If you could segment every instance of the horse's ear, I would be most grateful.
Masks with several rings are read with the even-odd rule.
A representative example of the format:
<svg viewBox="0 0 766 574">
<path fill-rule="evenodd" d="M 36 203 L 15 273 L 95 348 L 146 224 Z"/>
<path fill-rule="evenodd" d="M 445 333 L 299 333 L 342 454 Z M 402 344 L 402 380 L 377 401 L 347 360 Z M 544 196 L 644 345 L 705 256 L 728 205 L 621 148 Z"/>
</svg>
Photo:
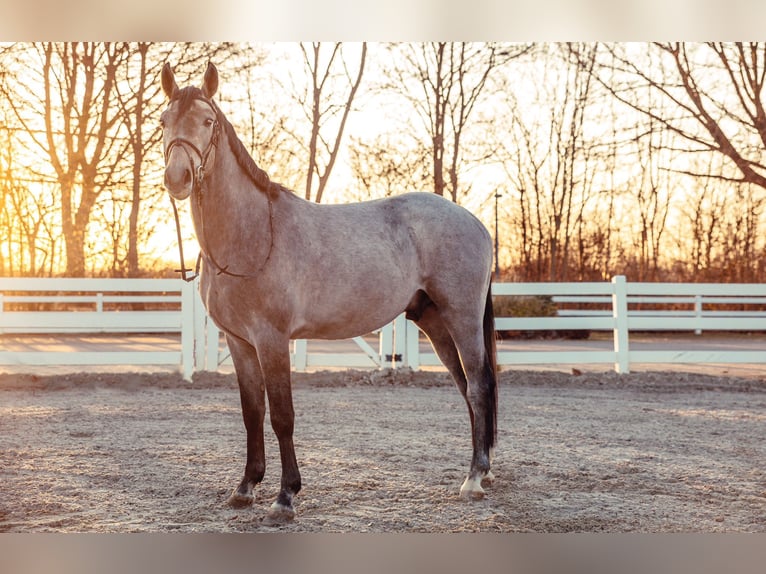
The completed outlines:
<svg viewBox="0 0 766 574">
<path fill-rule="evenodd" d="M 211 100 L 217 91 L 219 78 L 217 69 L 213 63 L 209 62 L 204 76 L 204 80 L 202 88 L 203 94 Z"/>
<path fill-rule="evenodd" d="M 169 99 L 172 99 L 173 96 L 178 89 L 178 86 L 175 80 L 173 72 L 171 67 L 169 63 L 165 63 L 162 69 L 161 77 L 161 81 L 163 90 Z"/>
</svg>

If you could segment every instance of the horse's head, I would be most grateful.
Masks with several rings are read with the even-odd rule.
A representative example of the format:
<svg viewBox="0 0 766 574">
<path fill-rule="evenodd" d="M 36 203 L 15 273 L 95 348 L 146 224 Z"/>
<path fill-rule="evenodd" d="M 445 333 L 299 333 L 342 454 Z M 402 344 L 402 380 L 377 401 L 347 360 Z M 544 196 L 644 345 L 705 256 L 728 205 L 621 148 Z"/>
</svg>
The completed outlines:
<svg viewBox="0 0 766 574">
<path fill-rule="evenodd" d="M 169 100 L 169 105 L 159 118 L 163 129 L 163 141 L 165 164 L 164 184 L 173 198 L 181 200 L 187 198 L 202 181 L 206 170 L 213 164 L 220 126 L 217 108 L 212 100 L 218 86 L 218 71 L 212 63 L 208 65 L 201 88 L 191 87 L 179 88 L 170 65 L 166 63 L 161 74 L 162 87 Z"/>
</svg>

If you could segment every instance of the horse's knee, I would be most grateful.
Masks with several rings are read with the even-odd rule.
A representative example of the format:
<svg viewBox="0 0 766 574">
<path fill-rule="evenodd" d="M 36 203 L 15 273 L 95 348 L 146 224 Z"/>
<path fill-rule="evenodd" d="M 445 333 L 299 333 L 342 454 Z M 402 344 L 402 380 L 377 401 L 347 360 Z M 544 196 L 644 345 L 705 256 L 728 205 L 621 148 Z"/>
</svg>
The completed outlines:
<svg viewBox="0 0 766 574">
<path fill-rule="evenodd" d="M 272 414 L 271 419 L 271 427 L 278 440 L 283 441 L 292 439 L 294 431 L 294 421 L 293 417 L 284 417 Z"/>
</svg>

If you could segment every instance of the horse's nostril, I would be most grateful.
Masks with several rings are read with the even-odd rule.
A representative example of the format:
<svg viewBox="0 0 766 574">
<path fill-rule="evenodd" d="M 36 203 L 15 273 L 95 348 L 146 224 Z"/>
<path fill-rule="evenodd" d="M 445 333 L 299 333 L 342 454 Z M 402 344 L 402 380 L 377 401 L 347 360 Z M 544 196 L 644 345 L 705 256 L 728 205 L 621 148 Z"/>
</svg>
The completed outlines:
<svg viewBox="0 0 766 574">
<path fill-rule="evenodd" d="M 184 176 L 184 185 L 187 186 L 191 185 L 192 181 L 192 175 L 190 170 L 186 170 Z"/>
</svg>

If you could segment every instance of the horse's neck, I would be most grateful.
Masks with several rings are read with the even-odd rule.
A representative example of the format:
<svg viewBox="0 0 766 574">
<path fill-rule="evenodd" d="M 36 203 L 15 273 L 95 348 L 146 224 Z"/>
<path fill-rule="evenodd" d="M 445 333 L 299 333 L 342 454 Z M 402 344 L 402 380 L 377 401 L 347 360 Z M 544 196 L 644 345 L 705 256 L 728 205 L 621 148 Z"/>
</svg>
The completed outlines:
<svg viewBox="0 0 766 574">
<path fill-rule="evenodd" d="M 216 151 L 220 156 L 216 158 L 215 165 L 203 182 L 201 199 L 191 202 L 195 227 L 202 249 L 215 258 L 219 264 L 244 269 L 252 266 L 260 261 L 269 248 L 271 211 L 267 194 L 260 190 L 238 164 L 226 141 Z"/>
</svg>

